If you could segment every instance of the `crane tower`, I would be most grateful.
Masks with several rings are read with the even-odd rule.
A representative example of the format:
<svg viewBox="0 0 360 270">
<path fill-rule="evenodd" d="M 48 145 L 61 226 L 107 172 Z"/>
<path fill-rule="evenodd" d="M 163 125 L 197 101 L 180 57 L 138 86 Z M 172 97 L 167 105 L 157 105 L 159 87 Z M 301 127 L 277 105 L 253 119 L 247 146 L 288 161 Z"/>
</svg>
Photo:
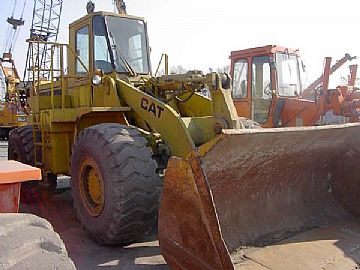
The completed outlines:
<svg viewBox="0 0 360 270">
<path fill-rule="evenodd" d="M 30 40 L 35 41 L 56 42 L 58 37 L 60 21 L 61 17 L 63 0 L 34 0 L 32 23 L 30 31 Z M 48 80 L 50 76 L 50 46 L 46 43 L 37 43 L 36 46 L 29 46 L 27 55 L 26 68 L 24 74 L 24 81 L 33 81 L 33 71 L 37 72 L 41 72 L 40 77 Z"/>
</svg>

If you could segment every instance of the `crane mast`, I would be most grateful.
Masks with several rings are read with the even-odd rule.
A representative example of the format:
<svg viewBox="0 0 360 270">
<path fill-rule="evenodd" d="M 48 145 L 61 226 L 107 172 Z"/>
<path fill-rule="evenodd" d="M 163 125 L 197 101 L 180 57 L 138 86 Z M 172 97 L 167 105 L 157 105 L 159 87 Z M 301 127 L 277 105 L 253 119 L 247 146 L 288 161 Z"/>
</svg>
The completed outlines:
<svg viewBox="0 0 360 270">
<path fill-rule="evenodd" d="M 3 48 L 0 57 L 0 139 L 9 138 L 9 133 L 13 128 L 20 127 L 26 124 L 25 103 L 26 105 L 26 95 L 25 91 L 19 90 L 18 87 L 20 83 L 20 79 L 12 55 L 17 41 L 21 26 L 25 25 L 23 18 L 26 2 L 26 0 L 15 0 L 11 16 L 7 18 L 8 28 L 5 37 Z"/>
<path fill-rule="evenodd" d="M 20 4 L 18 0 L 15 0 L 14 5 L 11 16 L 7 18 L 8 27 L 3 47 L 2 54 L 0 58 L 0 102 L 12 102 L 15 104 L 18 102 L 19 94 L 16 89 L 16 86 L 20 81 L 12 56 L 19 33 L 20 27 L 24 25 L 24 21 L 23 18 L 26 2 L 25 0 L 22 0 Z"/>
<path fill-rule="evenodd" d="M 25 0 L 22 1 L 22 6 L 17 4 L 19 3 L 17 2 L 19 1 L 15 0 L 13 10 L 11 16 L 7 18 L 8 28 L 4 45 L 2 59 L 11 60 L 11 53 L 12 53 L 16 43 L 19 34 L 20 26 L 24 26 L 24 22 L 23 18 L 26 2 Z M 21 8 L 21 13 L 17 15 L 19 8 L 20 6 Z"/>
<path fill-rule="evenodd" d="M 63 0 L 34 0 L 32 23 L 30 31 L 30 40 L 35 41 L 56 42 L 58 37 L 62 8 Z M 36 78 L 32 78 L 35 74 L 42 79 L 50 79 L 50 61 L 51 63 L 50 47 L 48 43 L 37 43 L 36 46 L 29 46 L 27 55 L 26 68 L 24 72 L 24 81 L 32 81 Z"/>
</svg>

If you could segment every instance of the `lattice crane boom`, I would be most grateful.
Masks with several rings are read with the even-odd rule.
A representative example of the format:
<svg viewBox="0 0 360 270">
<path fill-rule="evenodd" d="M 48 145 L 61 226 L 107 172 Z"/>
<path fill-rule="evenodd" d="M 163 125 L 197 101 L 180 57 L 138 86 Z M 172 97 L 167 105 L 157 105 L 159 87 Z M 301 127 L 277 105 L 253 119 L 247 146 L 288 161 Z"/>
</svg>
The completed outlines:
<svg viewBox="0 0 360 270">
<path fill-rule="evenodd" d="M 30 31 L 30 41 L 37 41 L 56 42 L 58 37 L 62 8 L 63 0 L 34 0 L 32 23 Z M 31 48 L 36 51 L 30 52 L 30 45 L 29 47 L 27 55 L 26 67 L 24 76 L 24 80 L 33 81 L 33 73 L 30 71 L 37 70 L 41 70 L 41 74 L 39 74 L 42 78 L 49 79 L 50 75 L 50 66 L 51 58 L 49 45 L 45 43 L 39 43 Z"/>
</svg>

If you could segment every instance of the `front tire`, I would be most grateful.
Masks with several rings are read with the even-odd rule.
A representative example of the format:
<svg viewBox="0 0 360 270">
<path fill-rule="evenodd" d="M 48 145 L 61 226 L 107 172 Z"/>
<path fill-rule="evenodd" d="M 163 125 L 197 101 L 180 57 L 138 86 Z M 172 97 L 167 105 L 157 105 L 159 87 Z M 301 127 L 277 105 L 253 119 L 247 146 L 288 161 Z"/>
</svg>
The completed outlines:
<svg viewBox="0 0 360 270">
<path fill-rule="evenodd" d="M 156 163 L 152 158 L 152 151 L 147 146 L 147 141 L 137 129 L 119 124 L 100 124 L 85 129 L 79 135 L 73 146 L 71 162 L 71 185 L 75 208 L 82 225 L 94 240 L 101 244 L 107 245 L 118 244 L 129 244 L 145 236 L 152 228 L 156 222 L 161 190 L 160 179 L 156 172 L 157 167 Z"/>
</svg>

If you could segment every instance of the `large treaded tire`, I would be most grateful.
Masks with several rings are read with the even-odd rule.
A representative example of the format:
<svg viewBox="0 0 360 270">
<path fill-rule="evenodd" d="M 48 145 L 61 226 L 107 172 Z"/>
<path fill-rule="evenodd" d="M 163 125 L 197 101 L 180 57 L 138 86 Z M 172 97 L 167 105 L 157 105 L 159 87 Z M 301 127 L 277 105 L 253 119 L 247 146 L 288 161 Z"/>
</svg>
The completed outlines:
<svg viewBox="0 0 360 270">
<path fill-rule="evenodd" d="M 26 126 L 22 127 L 16 128 L 11 131 L 9 135 L 8 156 L 8 160 L 16 160 L 29 165 L 34 166 L 34 148 L 33 135 L 32 130 L 33 130 L 32 126 Z"/>
<path fill-rule="evenodd" d="M 65 246 L 63 242 L 57 233 L 53 231 L 51 224 L 46 220 L 30 214 L 24 214 L 10 213 L 8 214 L 0 214 L 0 269 L 40 269 L 58 269 L 71 270 L 76 269 L 74 263 L 68 256 Z"/>
<path fill-rule="evenodd" d="M 157 220 L 157 214 L 160 200 L 161 188 L 161 181 L 156 172 L 157 165 L 153 158 L 151 149 L 147 146 L 148 142 L 136 128 L 118 124 L 107 123 L 88 127 L 79 134 L 72 148 L 71 169 L 71 185 L 75 208 L 79 219 L 82 225 L 96 242 L 104 245 L 129 244 L 144 237 L 153 227 Z M 91 214 L 82 194 L 80 183 L 84 174 L 81 171 L 82 162 L 90 159 L 95 161 L 103 180 L 103 195 L 104 201 L 101 213 L 95 216 Z"/>
</svg>

